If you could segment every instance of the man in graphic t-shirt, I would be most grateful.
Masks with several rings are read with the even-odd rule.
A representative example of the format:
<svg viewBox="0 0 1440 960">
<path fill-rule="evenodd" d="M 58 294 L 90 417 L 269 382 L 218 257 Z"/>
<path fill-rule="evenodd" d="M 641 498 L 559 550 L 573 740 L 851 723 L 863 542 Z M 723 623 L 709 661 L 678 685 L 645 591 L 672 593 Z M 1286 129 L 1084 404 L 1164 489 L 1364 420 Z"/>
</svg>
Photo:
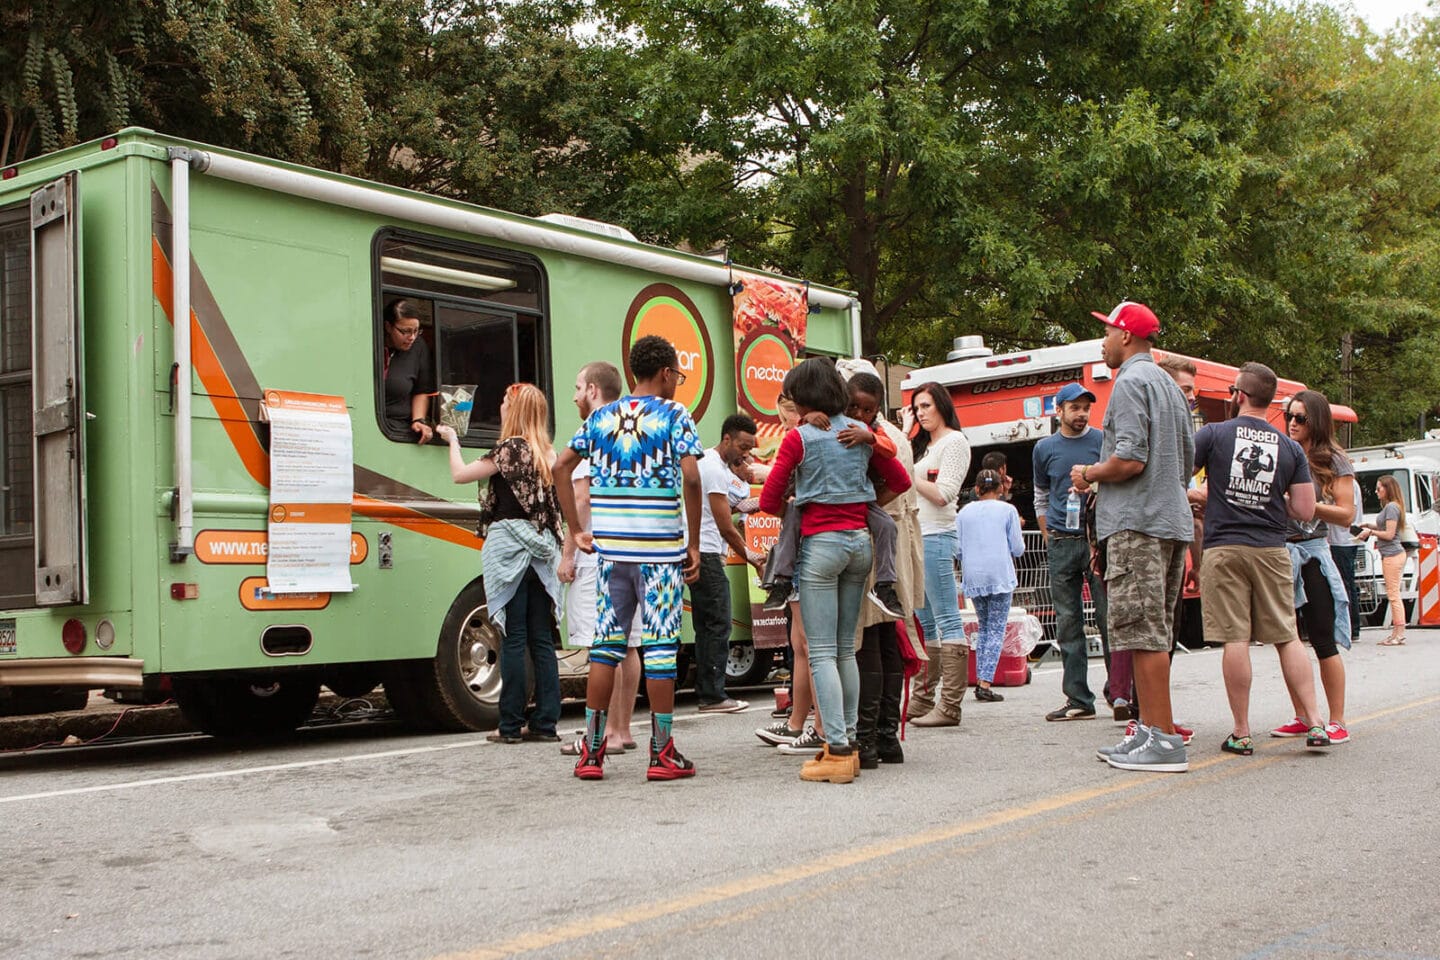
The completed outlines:
<svg viewBox="0 0 1440 960">
<path fill-rule="evenodd" d="M 1288 518 L 1307 522 L 1314 514 L 1315 494 L 1307 459 L 1302 447 L 1265 421 L 1278 384 L 1274 372 L 1261 363 L 1248 363 L 1241 367 L 1230 391 L 1239 412 L 1230 420 L 1202 427 L 1195 435 L 1195 469 L 1206 471 L 1207 489 L 1191 491 L 1192 500 L 1204 503 L 1204 547 L 1200 579 L 1204 633 L 1207 641 L 1223 643 L 1223 675 L 1235 725 L 1222 749 L 1247 756 L 1253 752 L 1248 717 L 1251 674 L 1250 641 L 1276 646 L 1287 687 L 1302 706 L 1309 725 L 1308 747 L 1330 746 L 1318 708 L 1310 662 L 1297 636 L 1291 559 L 1285 546 Z"/>
<path fill-rule="evenodd" d="M 576 549 L 598 553 L 595 639 L 590 649 L 585 732 L 575 776 L 594 781 L 603 778 L 606 713 L 617 667 L 625 657 L 628 628 L 637 608 L 642 614 L 642 660 L 653 722 L 648 780 L 670 780 L 693 776 L 696 767 L 675 749 L 671 732 L 684 584 L 698 576 L 701 491 L 697 460 L 704 452 L 689 412 L 672 398 L 686 376 L 679 371 L 676 348 L 661 337 L 652 335 L 639 338 L 631 348 L 629 368 L 636 380 L 632 394 L 600 407 L 587 418 L 558 457 L 554 470 L 557 493 Z M 571 484 L 572 473 L 582 458 L 590 460 L 592 534 L 581 525 Z"/>
</svg>

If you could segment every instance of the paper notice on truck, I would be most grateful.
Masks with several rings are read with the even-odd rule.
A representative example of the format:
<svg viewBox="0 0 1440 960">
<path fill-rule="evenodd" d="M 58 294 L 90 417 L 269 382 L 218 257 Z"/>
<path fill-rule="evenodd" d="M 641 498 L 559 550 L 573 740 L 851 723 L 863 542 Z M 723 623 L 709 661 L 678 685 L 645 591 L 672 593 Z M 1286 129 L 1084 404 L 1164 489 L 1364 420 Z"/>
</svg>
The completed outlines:
<svg viewBox="0 0 1440 960">
<path fill-rule="evenodd" d="M 343 397 L 271 390 L 264 397 L 265 414 L 271 426 L 270 469 L 270 504 L 268 528 L 267 589 L 272 594 L 347 592 L 355 590 L 350 578 L 351 536 L 351 506 L 353 494 L 353 449 L 351 423 Z"/>
</svg>

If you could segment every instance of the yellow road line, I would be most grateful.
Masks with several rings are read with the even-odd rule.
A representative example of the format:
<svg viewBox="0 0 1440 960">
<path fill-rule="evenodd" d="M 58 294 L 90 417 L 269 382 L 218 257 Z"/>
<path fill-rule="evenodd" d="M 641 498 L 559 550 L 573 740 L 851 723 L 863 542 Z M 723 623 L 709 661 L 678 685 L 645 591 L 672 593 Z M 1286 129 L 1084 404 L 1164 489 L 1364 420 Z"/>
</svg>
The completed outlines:
<svg viewBox="0 0 1440 960">
<path fill-rule="evenodd" d="M 656 902 L 585 917 L 575 921 L 521 935 L 498 944 L 443 955 L 439 960 L 494 960 L 546 948 L 720 903 L 885 858 L 926 846 L 935 845 L 1079 805 L 1108 796 L 1155 786 L 1157 774 L 1147 777 L 1131 777 L 1102 786 L 1053 795 L 963 822 L 842 851 L 803 863 L 753 875 Z M 1350 723 L 1362 723 L 1440 702 L 1440 696 L 1433 696 L 1352 719 Z M 1191 772 L 1200 771 L 1238 759 L 1223 754 L 1190 765 Z M 1260 769 L 1269 762 L 1245 764 L 1247 770 Z M 1197 778 L 1196 785 L 1210 778 Z"/>
</svg>

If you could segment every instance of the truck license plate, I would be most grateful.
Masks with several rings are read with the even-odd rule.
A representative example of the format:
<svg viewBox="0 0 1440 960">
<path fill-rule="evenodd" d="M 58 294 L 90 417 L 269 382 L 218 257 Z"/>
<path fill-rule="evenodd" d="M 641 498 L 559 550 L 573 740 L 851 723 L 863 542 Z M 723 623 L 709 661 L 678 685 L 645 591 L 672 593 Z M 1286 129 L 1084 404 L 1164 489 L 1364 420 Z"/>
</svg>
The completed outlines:
<svg viewBox="0 0 1440 960">
<path fill-rule="evenodd" d="M 0 620 L 0 655 L 16 655 L 18 647 L 16 621 L 12 619 Z"/>
</svg>

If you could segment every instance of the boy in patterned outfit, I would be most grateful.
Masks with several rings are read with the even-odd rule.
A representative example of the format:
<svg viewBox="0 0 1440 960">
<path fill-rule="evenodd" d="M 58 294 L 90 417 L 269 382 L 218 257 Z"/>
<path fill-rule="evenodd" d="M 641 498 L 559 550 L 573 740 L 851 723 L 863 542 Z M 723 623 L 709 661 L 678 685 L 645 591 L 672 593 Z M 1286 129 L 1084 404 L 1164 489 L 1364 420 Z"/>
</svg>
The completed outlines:
<svg viewBox="0 0 1440 960">
<path fill-rule="evenodd" d="M 557 493 L 576 549 L 598 553 L 596 637 L 590 649 L 585 734 L 574 776 L 595 781 L 603 777 L 606 712 L 614 681 L 614 670 L 626 655 L 627 632 L 637 607 L 642 611 L 642 658 L 652 716 L 649 780 L 673 780 L 695 775 L 695 766 L 675 749 L 671 732 L 684 583 L 692 582 L 699 575 L 699 524 L 702 511 L 698 458 L 705 454 L 688 411 L 672 398 L 684 378 L 674 346 L 654 334 L 637 340 L 630 350 L 629 369 L 637 381 L 632 394 L 594 410 L 558 458 L 553 471 Z M 570 476 L 581 459 L 590 460 L 592 533 L 585 531 L 578 518 Z"/>
</svg>

